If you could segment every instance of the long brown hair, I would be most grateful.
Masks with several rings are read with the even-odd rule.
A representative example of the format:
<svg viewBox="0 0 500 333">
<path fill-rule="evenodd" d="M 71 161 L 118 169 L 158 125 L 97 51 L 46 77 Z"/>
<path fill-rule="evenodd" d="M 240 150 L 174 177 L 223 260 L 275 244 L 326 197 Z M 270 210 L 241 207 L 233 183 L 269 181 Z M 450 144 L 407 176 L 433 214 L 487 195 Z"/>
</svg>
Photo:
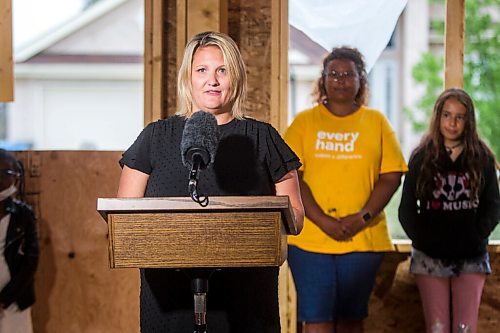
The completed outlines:
<svg viewBox="0 0 500 333">
<path fill-rule="evenodd" d="M 477 130 L 474 104 L 471 98 L 464 90 L 457 88 L 451 88 L 442 92 L 436 101 L 433 112 L 428 131 L 423 137 L 418 147 L 413 151 L 411 159 L 419 152 L 423 155 L 422 163 L 418 166 L 420 169 L 420 174 L 417 180 L 416 193 L 417 198 L 424 199 L 428 198 L 433 189 L 435 172 L 444 172 L 442 162 L 447 153 L 444 146 L 444 138 L 440 131 L 440 122 L 444 104 L 449 99 L 453 99 L 462 104 L 466 110 L 466 116 L 464 130 L 462 135 L 463 151 L 462 151 L 464 167 L 469 172 L 470 182 L 471 198 L 475 198 L 479 193 L 479 189 L 484 181 L 482 170 L 486 162 L 489 158 L 495 158 L 493 153 L 479 136 Z"/>
<path fill-rule="evenodd" d="M 317 81 L 316 86 L 313 92 L 313 96 L 318 104 L 322 104 L 327 101 L 328 97 L 324 84 L 327 68 L 331 61 L 338 59 L 352 61 L 355 65 L 359 78 L 360 87 L 356 96 L 355 97 L 355 102 L 359 105 L 367 104 L 368 90 L 368 84 L 367 73 L 364 58 L 360 51 L 358 49 L 345 46 L 339 47 L 333 48 L 331 53 L 330 53 L 324 58 L 322 66 L 323 66 L 321 76 Z"/>
</svg>

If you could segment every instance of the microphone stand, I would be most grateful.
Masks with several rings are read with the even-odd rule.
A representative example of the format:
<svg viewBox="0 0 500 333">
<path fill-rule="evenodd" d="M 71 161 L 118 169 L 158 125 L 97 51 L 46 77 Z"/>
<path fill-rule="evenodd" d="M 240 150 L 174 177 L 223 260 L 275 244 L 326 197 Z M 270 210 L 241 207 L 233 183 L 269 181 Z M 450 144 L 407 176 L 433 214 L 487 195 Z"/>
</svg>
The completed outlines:
<svg viewBox="0 0 500 333">
<path fill-rule="evenodd" d="M 205 268 L 197 268 L 193 269 L 188 269 L 183 272 L 190 278 L 191 282 L 191 290 L 193 294 L 194 306 L 194 326 L 193 333 L 207 333 L 209 332 L 206 318 L 207 314 L 207 304 L 208 282 L 211 276 L 217 269 Z"/>
<path fill-rule="evenodd" d="M 208 333 L 207 320 L 206 322 L 207 306 L 208 280 L 214 270 L 201 269 L 191 270 L 189 275 L 191 278 L 191 289 L 193 294 L 194 306 L 194 328 L 193 333 Z M 199 152 L 195 152 L 192 156 L 192 166 L 189 177 L 188 189 L 192 199 L 203 207 L 207 206 L 209 202 L 208 197 L 203 195 L 200 197 L 197 186 L 198 184 L 198 174 L 199 170 L 206 166 L 202 156 Z"/>
<path fill-rule="evenodd" d="M 207 306 L 206 306 L 208 287 L 208 277 L 203 277 L 200 276 L 192 278 L 191 282 L 191 286 L 194 298 L 194 329 L 193 333 L 207 333 L 208 331 L 206 319 Z"/>
<path fill-rule="evenodd" d="M 197 202 L 200 206 L 205 207 L 208 205 L 209 201 L 208 196 L 203 196 L 205 195 L 199 196 L 197 187 L 198 179 L 198 173 L 203 163 L 203 160 L 201 155 L 196 152 L 193 156 L 193 164 L 190 173 L 188 187 L 189 192 L 191 197 L 193 201 Z"/>
</svg>

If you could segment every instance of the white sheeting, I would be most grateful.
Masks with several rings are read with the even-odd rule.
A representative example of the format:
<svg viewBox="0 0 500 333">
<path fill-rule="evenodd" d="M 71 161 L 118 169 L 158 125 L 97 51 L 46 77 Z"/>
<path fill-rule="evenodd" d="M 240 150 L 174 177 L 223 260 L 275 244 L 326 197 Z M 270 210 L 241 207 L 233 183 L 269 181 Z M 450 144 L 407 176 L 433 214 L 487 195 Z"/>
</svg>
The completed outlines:
<svg viewBox="0 0 500 333">
<path fill-rule="evenodd" d="M 306 34 L 313 40 L 329 51 L 335 46 L 349 46 L 358 48 L 364 55 L 368 72 L 371 69 L 386 46 L 396 25 L 398 18 L 409 0 L 289 0 L 289 23 Z"/>
</svg>

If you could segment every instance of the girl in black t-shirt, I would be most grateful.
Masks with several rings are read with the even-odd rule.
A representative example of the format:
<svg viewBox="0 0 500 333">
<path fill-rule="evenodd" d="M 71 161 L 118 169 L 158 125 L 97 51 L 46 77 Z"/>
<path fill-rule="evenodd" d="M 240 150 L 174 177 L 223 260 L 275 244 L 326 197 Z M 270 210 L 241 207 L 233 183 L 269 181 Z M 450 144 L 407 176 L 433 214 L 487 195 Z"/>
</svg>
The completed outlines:
<svg viewBox="0 0 500 333">
<path fill-rule="evenodd" d="M 410 270 L 415 276 L 422 300 L 427 332 L 456 332 L 460 328 L 469 328 L 468 332 L 475 333 L 481 296 L 487 273 L 491 273 L 487 250 L 488 237 L 498 223 L 500 214 L 500 203 L 497 173 L 497 166 L 494 155 L 484 142 L 478 136 L 473 103 L 469 95 L 463 90 L 454 88 L 444 91 L 437 99 L 428 132 L 413 153 L 409 163 L 409 171 L 405 178 L 399 212 L 399 219 L 406 233 L 412 241 L 412 250 Z"/>
</svg>

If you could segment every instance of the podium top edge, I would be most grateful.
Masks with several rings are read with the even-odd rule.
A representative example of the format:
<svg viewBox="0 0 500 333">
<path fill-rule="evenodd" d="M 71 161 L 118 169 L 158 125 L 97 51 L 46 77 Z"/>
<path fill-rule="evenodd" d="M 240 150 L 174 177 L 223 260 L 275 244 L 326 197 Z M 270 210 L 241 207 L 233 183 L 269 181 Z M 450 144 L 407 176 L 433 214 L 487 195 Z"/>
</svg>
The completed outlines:
<svg viewBox="0 0 500 333">
<path fill-rule="evenodd" d="M 106 221 L 108 221 L 108 214 L 135 213 L 147 213 L 156 212 L 160 213 L 173 212 L 198 212 L 223 211 L 227 212 L 238 211 L 280 211 L 288 234 L 297 234 L 297 229 L 291 206 L 290 201 L 288 196 L 213 196 L 209 198 L 209 204 L 205 207 L 200 206 L 189 197 L 159 197 L 137 198 L 97 198 L 97 210 Z"/>
<path fill-rule="evenodd" d="M 200 206 L 189 197 L 159 197 L 137 198 L 97 198 L 97 211 L 106 213 L 125 211 L 168 211 L 191 210 L 248 210 L 261 209 L 265 210 L 274 209 L 287 209 L 290 207 L 288 196 L 213 196 L 209 198 L 209 204 L 205 207 Z"/>
</svg>

